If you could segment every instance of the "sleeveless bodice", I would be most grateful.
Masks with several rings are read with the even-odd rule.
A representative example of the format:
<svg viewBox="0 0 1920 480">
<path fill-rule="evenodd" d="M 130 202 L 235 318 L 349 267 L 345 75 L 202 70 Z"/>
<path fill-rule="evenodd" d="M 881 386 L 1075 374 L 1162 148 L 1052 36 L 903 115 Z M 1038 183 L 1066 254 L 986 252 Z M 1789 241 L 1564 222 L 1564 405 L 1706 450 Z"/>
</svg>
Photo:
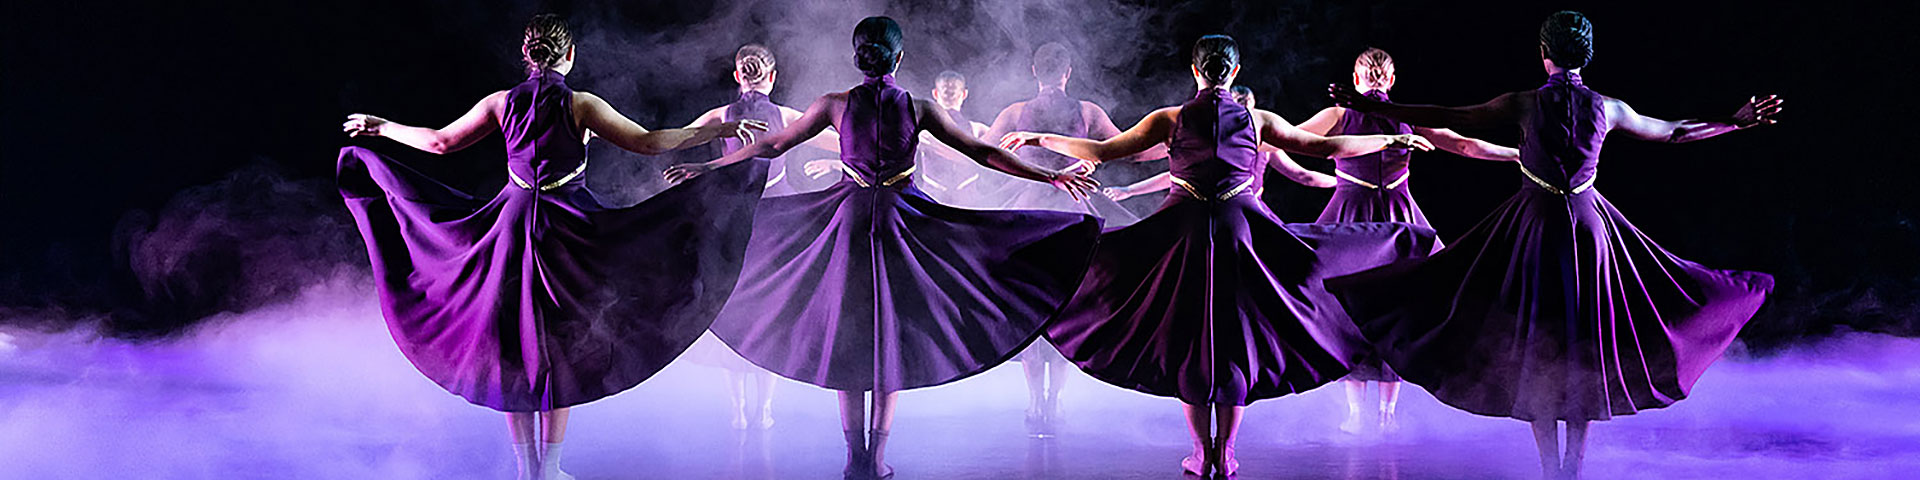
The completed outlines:
<svg viewBox="0 0 1920 480">
<path fill-rule="evenodd" d="M 918 139 L 911 94 L 895 85 L 892 75 L 868 78 L 863 84 L 850 89 L 839 132 L 841 141 L 841 158 L 848 168 L 859 174 L 865 183 L 880 184 L 913 168 Z"/>
<path fill-rule="evenodd" d="M 1520 164 L 1525 173 L 1539 180 L 1523 179 L 1523 185 L 1540 189 L 1539 183 L 1544 183 L 1562 191 L 1584 190 L 1583 185 L 1590 185 L 1596 174 L 1601 146 L 1610 127 L 1606 118 L 1604 97 L 1586 88 L 1577 74 L 1568 72 L 1551 76 L 1548 83 L 1535 91 L 1533 107 L 1521 121 Z"/>
<path fill-rule="evenodd" d="M 1066 95 L 1062 88 L 1043 88 L 1036 97 L 1027 101 L 1014 125 L 1016 131 L 1048 133 L 1078 138 L 1088 138 L 1089 130 L 1080 101 Z M 1075 163 L 1075 159 L 1042 148 L 1025 148 L 1016 152 L 1024 160 L 1043 167 L 1055 169 L 1064 168 Z"/>
<path fill-rule="evenodd" d="M 738 99 L 726 107 L 723 120 L 729 122 L 744 120 L 758 120 L 767 123 L 769 133 L 782 131 L 785 127 L 785 119 L 779 106 L 773 103 L 765 93 L 749 90 L 740 93 Z M 745 143 L 734 135 L 723 138 L 722 155 L 730 154 L 745 147 Z"/>
<path fill-rule="evenodd" d="M 1411 151 L 1404 149 L 1387 149 L 1376 152 L 1352 157 L 1335 159 L 1336 169 L 1345 176 L 1339 186 L 1364 186 L 1354 180 L 1377 186 L 1393 185 L 1407 174 Z M 1405 123 L 1351 109 L 1347 109 L 1341 116 L 1340 121 L 1329 131 L 1328 135 L 1396 135 L 1413 133 L 1413 127 Z M 1386 92 L 1373 90 L 1364 95 L 1382 103 L 1390 101 Z"/>
<path fill-rule="evenodd" d="M 580 185 L 575 180 L 584 166 L 587 152 L 582 133 L 578 131 L 571 108 L 572 90 L 566 85 L 561 74 L 552 70 L 541 70 L 508 91 L 500 123 L 508 156 L 508 170 L 515 183 L 557 188 L 567 185 Z"/>
<path fill-rule="evenodd" d="M 1246 190 L 1256 179 L 1256 173 L 1263 167 L 1257 154 L 1258 138 L 1250 112 L 1242 105 L 1234 101 L 1225 89 L 1209 88 L 1201 91 L 1180 109 L 1169 146 L 1170 170 L 1177 183 L 1183 182 L 1191 187 L 1176 185 L 1176 192 L 1184 190 L 1206 198 L 1216 198 L 1223 194 Z"/>
</svg>

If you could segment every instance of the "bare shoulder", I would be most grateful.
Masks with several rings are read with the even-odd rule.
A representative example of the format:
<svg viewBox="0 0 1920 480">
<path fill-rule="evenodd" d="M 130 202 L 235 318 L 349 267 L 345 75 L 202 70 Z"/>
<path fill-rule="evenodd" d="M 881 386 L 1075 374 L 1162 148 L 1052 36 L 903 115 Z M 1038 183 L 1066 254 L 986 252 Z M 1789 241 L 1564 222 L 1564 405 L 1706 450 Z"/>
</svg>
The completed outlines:
<svg viewBox="0 0 1920 480">
<path fill-rule="evenodd" d="M 1106 111 L 1099 105 L 1089 101 L 1081 100 L 1080 103 L 1082 108 L 1083 114 L 1094 115 L 1094 114 L 1105 115 Z"/>
</svg>

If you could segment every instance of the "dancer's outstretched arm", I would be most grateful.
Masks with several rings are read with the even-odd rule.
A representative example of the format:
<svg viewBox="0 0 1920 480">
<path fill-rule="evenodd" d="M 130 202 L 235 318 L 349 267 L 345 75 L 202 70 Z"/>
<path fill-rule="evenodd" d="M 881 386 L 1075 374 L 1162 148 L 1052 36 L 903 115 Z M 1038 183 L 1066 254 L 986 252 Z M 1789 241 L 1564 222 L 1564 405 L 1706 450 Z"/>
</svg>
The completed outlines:
<svg viewBox="0 0 1920 480">
<path fill-rule="evenodd" d="M 970 129 L 964 129 L 952 121 L 937 104 L 929 100 L 915 99 L 916 111 L 920 116 L 918 124 L 936 139 L 984 166 L 1026 179 L 1049 183 L 1070 193 L 1076 200 L 1083 199 L 1098 188 L 1098 184 L 1084 173 L 1076 171 L 1052 171 L 1026 163 L 1010 151 L 984 142 L 970 134 Z"/>
<path fill-rule="evenodd" d="M 1320 188 L 1333 188 L 1337 183 L 1336 177 L 1304 168 L 1295 161 L 1284 151 L 1276 149 L 1270 151 L 1263 148 L 1260 153 L 1265 158 L 1267 167 L 1296 183 L 1309 187 Z"/>
<path fill-rule="evenodd" d="M 830 127 L 819 135 L 803 142 L 804 145 L 829 151 L 835 153 L 839 153 L 839 137 Z M 721 106 L 707 111 L 683 128 L 692 129 L 698 127 L 715 125 L 723 122 L 726 114 L 727 106 Z M 804 113 L 788 107 L 776 105 L 781 113 L 784 125 L 792 125 Z"/>
<path fill-rule="evenodd" d="M 1640 140 L 1679 143 L 1701 140 L 1734 131 L 1756 126 L 1776 123 L 1772 116 L 1781 112 L 1784 100 L 1775 95 L 1763 97 L 1752 97 L 1730 117 L 1717 120 L 1702 120 L 1694 119 L 1675 121 L 1662 120 L 1637 114 L 1626 102 L 1610 98 L 1606 99 L 1606 114 L 1614 129 L 1628 133 L 1632 137 Z"/>
<path fill-rule="evenodd" d="M 1414 132 L 1430 140 L 1436 148 L 1465 157 L 1485 160 L 1513 162 L 1518 161 L 1519 153 L 1517 149 L 1498 145 L 1475 138 L 1463 136 L 1449 129 L 1441 128 L 1431 128 L 1415 126 Z"/>
<path fill-rule="evenodd" d="M 657 155 L 667 152 L 704 144 L 724 136 L 735 135 L 751 142 L 754 132 L 764 132 L 767 128 L 766 123 L 755 120 L 725 122 L 693 128 L 666 129 L 650 131 L 627 118 L 598 96 L 583 92 L 574 92 L 573 110 L 581 125 L 602 138 L 625 150 L 646 155 Z"/>
<path fill-rule="evenodd" d="M 1103 140 L 1117 136 L 1123 132 L 1118 129 L 1107 112 L 1096 104 L 1090 102 L 1082 101 L 1083 109 L 1083 117 L 1089 119 L 1089 138 L 1097 140 Z M 1163 142 L 1156 144 L 1144 151 L 1131 156 L 1129 160 L 1141 162 L 1163 159 L 1169 157 L 1167 145 Z"/>
<path fill-rule="evenodd" d="M 1164 143 L 1171 135 L 1174 119 L 1180 107 L 1167 107 L 1149 114 L 1133 127 L 1124 132 L 1104 140 L 1095 140 L 1031 132 L 1011 132 L 1002 137 L 999 143 L 1002 148 L 1011 150 L 1027 146 L 1036 146 L 1078 159 L 1099 162 L 1131 156 L 1148 150 L 1157 144 Z"/>
<path fill-rule="evenodd" d="M 1255 123 L 1258 127 L 1261 141 L 1286 151 L 1328 158 L 1342 158 L 1366 154 L 1389 148 L 1411 148 L 1424 151 L 1434 148 L 1425 138 L 1416 135 L 1369 135 L 1324 137 L 1295 127 L 1273 112 L 1257 109 L 1252 111 Z"/>
<path fill-rule="evenodd" d="M 1171 172 L 1163 172 L 1130 185 L 1106 188 L 1101 192 L 1116 202 L 1142 194 L 1168 189 L 1173 186 Z"/>
<path fill-rule="evenodd" d="M 1503 94 L 1483 104 L 1463 107 L 1449 107 L 1426 105 L 1405 105 L 1377 101 L 1356 92 L 1351 86 L 1336 84 L 1329 86 L 1329 94 L 1338 105 L 1364 112 L 1376 114 L 1414 125 L 1438 128 L 1488 128 L 1512 125 L 1519 119 L 1518 93 Z"/>
<path fill-rule="evenodd" d="M 443 154 L 463 149 L 499 129 L 498 113 L 503 107 L 507 92 L 499 91 L 486 97 L 471 108 L 468 112 L 445 127 L 438 129 L 411 126 L 388 121 L 379 117 L 358 113 L 349 115 L 342 129 L 350 136 L 370 136 L 385 137 L 413 148 L 435 154 Z"/>
<path fill-rule="evenodd" d="M 1297 126 L 1304 131 L 1323 136 L 1327 135 L 1340 120 L 1344 114 L 1345 107 L 1334 106 L 1325 108 Z"/>
<path fill-rule="evenodd" d="M 706 172 L 756 157 L 775 157 L 816 136 L 830 126 L 833 107 L 836 101 L 844 103 L 844 98 L 836 100 L 836 96 L 844 97 L 844 92 L 823 96 L 815 100 L 801 116 L 789 123 L 785 129 L 759 141 L 752 142 L 744 148 L 712 161 L 680 164 L 669 167 L 662 174 L 669 182 L 678 182 L 690 179 Z"/>
</svg>

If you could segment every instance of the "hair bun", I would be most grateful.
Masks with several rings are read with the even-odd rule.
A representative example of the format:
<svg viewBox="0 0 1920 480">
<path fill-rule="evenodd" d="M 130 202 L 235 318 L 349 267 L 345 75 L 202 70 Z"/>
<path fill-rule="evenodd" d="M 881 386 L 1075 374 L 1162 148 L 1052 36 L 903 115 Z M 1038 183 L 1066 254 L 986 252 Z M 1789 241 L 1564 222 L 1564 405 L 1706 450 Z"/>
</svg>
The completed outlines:
<svg viewBox="0 0 1920 480">
<path fill-rule="evenodd" d="M 883 45 L 875 43 L 867 43 L 857 46 L 855 53 L 857 66 L 862 72 L 875 76 L 891 73 L 895 67 L 894 63 L 895 57 L 892 50 Z"/>
<path fill-rule="evenodd" d="M 1201 73 L 1210 80 L 1215 82 L 1224 81 L 1234 66 L 1227 56 L 1220 54 L 1212 54 L 1207 56 L 1200 67 Z"/>
</svg>

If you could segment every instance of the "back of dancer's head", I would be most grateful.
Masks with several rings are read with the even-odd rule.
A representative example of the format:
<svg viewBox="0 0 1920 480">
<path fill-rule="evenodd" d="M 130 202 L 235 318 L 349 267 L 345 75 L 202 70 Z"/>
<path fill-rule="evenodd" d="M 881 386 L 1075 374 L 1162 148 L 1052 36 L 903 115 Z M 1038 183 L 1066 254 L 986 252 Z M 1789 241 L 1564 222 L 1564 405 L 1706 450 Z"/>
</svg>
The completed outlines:
<svg viewBox="0 0 1920 480">
<path fill-rule="evenodd" d="M 555 14 L 538 14 L 531 19 L 525 29 L 522 48 L 523 59 L 530 71 L 535 71 L 554 68 L 564 61 L 573 44 L 572 34 L 564 18 Z"/>
<path fill-rule="evenodd" d="M 1541 25 L 1539 35 L 1542 55 L 1559 67 L 1565 69 L 1576 69 L 1585 67 L 1593 57 L 1594 51 L 1593 26 L 1582 13 L 1571 11 L 1561 11 L 1553 14 Z"/>
<path fill-rule="evenodd" d="M 1395 67 L 1392 57 L 1386 52 L 1377 48 L 1368 48 L 1357 57 L 1354 66 L 1356 77 L 1356 86 L 1385 91 L 1392 88 Z"/>
<path fill-rule="evenodd" d="M 1229 90 L 1234 101 L 1241 104 L 1249 109 L 1253 109 L 1256 100 L 1254 93 L 1250 88 L 1240 85 L 1236 85 Z"/>
<path fill-rule="evenodd" d="M 1071 70 L 1071 52 L 1067 46 L 1058 42 L 1050 42 L 1039 47 L 1035 52 L 1033 58 L 1033 73 L 1042 86 L 1058 86 L 1063 85 Z"/>
<path fill-rule="evenodd" d="M 1239 64 L 1240 58 L 1236 41 L 1225 35 L 1208 35 L 1201 38 L 1195 43 L 1192 53 L 1192 63 L 1200 76 L 1210 86 L 1215 86 L 1226 82 Z"/>
<path fill-rule="evenodd" d="M 898 66 L 899 55 L 903 46 L 903 33 L 900 25 L 888 16 L 866 17 L 858 23 L 853 31 L 852 42 L 855 48 L 855 58 L 857 67 L 868 76 L 876 77 L 892 73 Z"/>
<path fill-rule="evenodd" d="M 735 62 L 737 78 L 743 85 L 753 85 L 768 81 L 771 77 L 775 68 L 775 56 L 765 47 L 758 44 L 746 44 L 736 51 Z"/>
</svg>

